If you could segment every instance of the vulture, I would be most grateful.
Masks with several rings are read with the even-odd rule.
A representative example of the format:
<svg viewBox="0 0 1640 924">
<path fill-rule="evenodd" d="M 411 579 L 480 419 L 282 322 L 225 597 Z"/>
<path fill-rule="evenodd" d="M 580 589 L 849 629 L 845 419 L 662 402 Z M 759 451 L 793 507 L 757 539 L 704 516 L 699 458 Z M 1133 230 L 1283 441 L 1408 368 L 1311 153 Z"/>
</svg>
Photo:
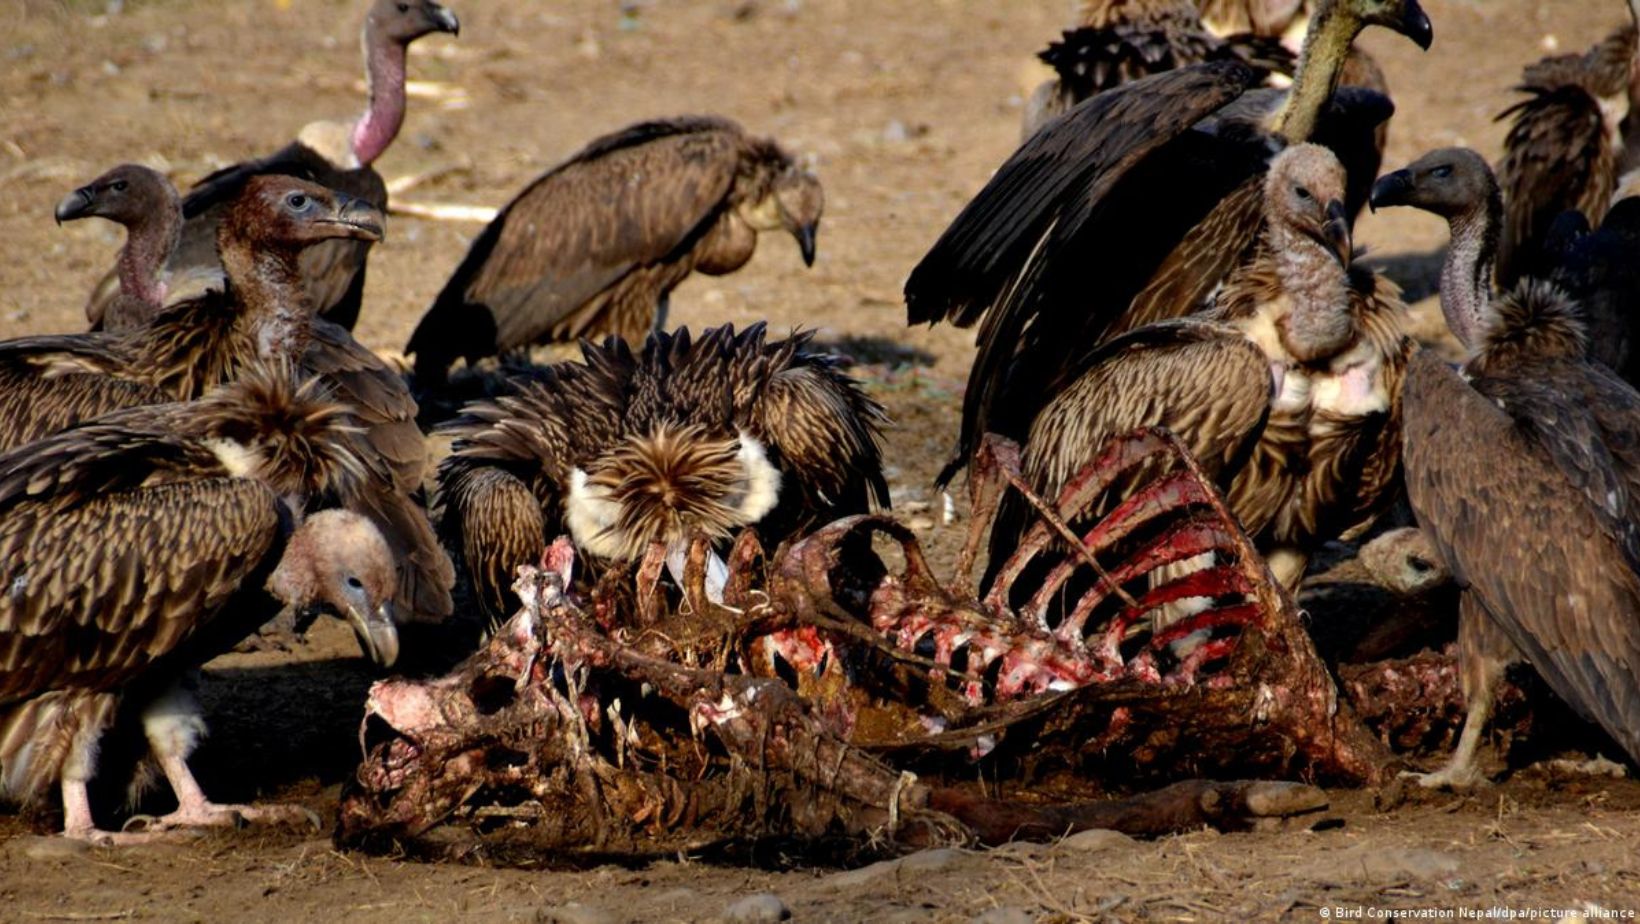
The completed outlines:
<svg viewBox="0 0 1640 924">
<path fill-rule="evenodd" d="M 1441 770 L 1419 777 L 1426 787 L 1463 787 L 1480 781 L 1474 758 L 1505 666 L 1524 659 L 1567 704 L 1609 733 L 1633 761 L 1640 761 L 1640 393 L 1588 356 L 1588 333 L 1575 303 L 1553 284 L 1530 278 L 1500 296 L 1490 290 L 1502 209 L 1497 182 L 1478 153 L 1446 148 L 1379 180 L 1374 205 L 1412 205 L 1446 217 L 1453 237 L 1441 286 L 1442 315 L 1471 356 L 1460 372 L 1426 351 L 1415 357 L 1407 372 L 1404 396 L 1404 460 L 1408 495 L 1419 524 L 1462 589 L 1459 617 L 1460 670 L 1467 703 L 1466 722 L 1453 756 Z"/>
<path fill-rule="evenodd" d="M 1277 41 L 1243 33 L 1221 38 L 1207 30 L 1192 0 L 1141 0 L 1129 2 L 1102 1 L 1084 4 L 1080 24 L 1038 54 L 1038 58 L 1055 71 L 1055 76 L 1041 84 L 1026 103 L 1023 136 L 1027 138 L 1045 123 L 1097 93 L 1148 75 L 1213 60 L 1240 60 L 1256 67 L 1291 75 L 1294 55 Z"/>
<path fill-rule="evenodd" d="M 1273 146 L 1334 136 L 1356 141 L 1337 152 L 1353 176 L 1371 176 L 1377 157 L 1374 134 L 1380 119 L 1344 116 L 1343 124 L 1329 129 L 1324 123 L 1340 74 L 1354 37 L 1369 24 L 1393 28 L 1427 49 L 1433 29 L 1416 0 L 1322 0 L 1309 31 L 1293 85 L 1272 129 L 1248 125 L 1235 106 L 1258 75 L 1240 62 L 1212 62 L 1154 75 L 1099 94 L 1031 136 L 949 226 L 908 279 L 905 290 L 909 323 L 979 324 L 979 353 L 968 379 L 957 451 L 938 479 L 945 484 L 966 462 L 985 431 L 1021 440 L 1044 403 L 1055 395 L 1087 353 L 1109 338 L 1152 322 L 1196 311 L 1232 271 L 1252 258 L 1261 237 L 1263 180 Z"/>
<path fill-rule="evenodd" d="M 271 174 L 297 177 L 366 201 L 385 214 L 388 196 L 385 181 L 372 166 L 398 136 L 406 111 L 407 48 L 413 41 L 435 32 L 459 33 L 458 17 L 436 0 L 374 0 L 366 15 L 362 35 L 368 91 L 367 111 L 354 122 L 315 122 L 304 127 L 295 141 L 271 155 L 228 166 L 203 178 L 189 190 L 182 203 L 185 222 L 178 245 L 169 257 L 168 270 L 173 278 L 196 279 L 218 275 L 223 271 L 216 252 L 217 229 L 228 209 L 251 178 Z M 310 248 L 302 257 L 302 279 L 314 306 L 324 317 L 351 331 L 361 310 L 369 241 L 338 239 Z M 118 274 L 110 273 L 99 283 L 85 308 L 93 329 L 118 329 L 146 318 L 110 316 L 109 308 L 118 291 Z"/>
<path fill-rule="evenodd" d="M 664 328 L 669 292 L 694 271 L 720 276 L 738 270 L 752 258 L 759 232 L 784 231 L 796 237 L 805 263 L 812 265 L 823 199 L 820 183 L 773 140 L 752 137 L 730 120 L 699 116 L 640 123 L 596 140 L 567 161 L 536 179 L 508 204 L 479 237 L 413 333 L 404 352 L 415 355 L 417 381 L 441 383 L 454 359 L 473 360 L 538 343 L 619 336 L 637 345 L 649 331 Z"/>
<path fill-rule="evenodd" d="M 393 559 L 382 536 L 367 519 L 336 509 L 303 517 L 306 499 L 344 489 L 364 471 L 347 409 L 329 400 L 313 381 L 297 385 L 288 368 L 247 371 L 246 375 L 195 402 L 128 408 L 0 456 L 0 612 L 0 788 L 10 798 L 33 802 L 59 784 L 66 836 L 107 842 L 141 837 L 105 833 L 93 823 L 86 783 L 95 774 L 99 739 L 123 704 L 140 714 L 146 738 L 180 805 L 150 830 L 286 818 L 289 807 L 222 806 L 208 802 L 185 762 L 205 728 L 197 706 L 180 686 L 186 674 L 256 630 L 282 603 L 329 612 L 352 623 L 367 654 L 389 666 L 398 652 L 390 600 L 394 588 Z"/>
<path fill-rule="evenodd" d="M 810 351 L 811 332 L 770 343 L 761 322 L 738 333 L 730 325 L 707 330 L 697 340 L 686 330 L 652 334 L 636 352 L 624 340 L 609 337 L 600 348 L 583 342 L 584 362 L 547 366 L 508 395 L 468 404 L 463 415 L 441 428 L 454 442 L 438 473 L 442 536 L 461 561 L 482 608 L 492 620 L 505 619 L 517 609 L 510 589 L 517 565 L 536 560 L 545 544 L 564 531 L 595 561 L 626 563 L 642 556 L 652 543 L 667 543 L 673 553 L 696 531 L 719 539 L 754 524 L 767 547 L 826 522 L 889 504 L 879 440 L 886 412 L 826 355 Z"/>
<path fill-rule="evenodd" d="M 166 299 L 168 285 L 162 274 L 180 239 L 183 222 L 180 196 L 171 182 L 157 171 L 138 165 L 126 164 L 114 168 L 65 197 L 54 210 L 57 224 L 97 216 L 123 225 L 128 233 L 115 270 L 118 287 L 102 308 L 106 326 L 116 329 L 138 326 L 160 312 Z"/>
<path fill-rule="evenodd" d="M 1640 137 L 1625 140 L 1623 126 L 1640 86 L 1640 45 L 1636 38 L 1636 23 L 1640 21 L 1640 0 L 1630 0 L 1630 21 L 1584 53 L 1547 57 L 1527 67 L 1517 91 L 1527 95 L 1497 117 L 1511 120 L 1498 173 L 1506 207 L 1496 265 L 1500 287 L 1511 288 L 1523 278 L 1547 278 L 1556 259 L 1545 247 L 1554 222 L 1564 211 L 1579 211 L 1591 224 L 1605 214 L 1626 159 L 1625 148 L 1640 149 Z"/>
<path fill-rule="evenodd" d="M 425 440 L 415 421 L 417 406 L 400 371 L 379 359 L 339 326 L 315 317 L 303 286 L 299 258 L 304 249 L 330 240 L 378 240 L 382 235 L 382 214 L 369 204 L 290 176 L 272 174 L 251 178 L 222 217 L 218 233 L 219 256 L 227 276 L 225 286 L 170 306 L 143 326 L 126 330 L 39 336 L 0 341 L 0 450 L 10 449 L 120 407 L 197 398 L 212 386 L 233 380 L 241 370 L 268 359 L 283 358 L 307 374 L 320 376 L 337 400 L 350 407 L 367 443 L 371 475 L 346 503 L 378 524 L 404 563 L 396 606 L 402 616 L 424 622 L 449 614 L 454 571 L 415 495 L 420 489 L 429 463 Z"/>
<path fill-rule="evenodd" d="M 1144 426 L 1165 426 L 1178 436 L 1207 473 L 1225 488 L 1230 508 L 1286 587 L 1297 588 L 1310 550 L 1326 539 L 1353 536 L 1366 528 L 1391 502 L 1398 487 L 1400 381 L 1412 346 L 1400 329 L 1405 308 L 1389 283 L 1352 265 L 1351 238 L 1344 206 L 1344 171 L 1334 154 L 1315 144 L 1297 144 L 1277 155 L 1264 181 L 1266 219 L 1258 256 L 1226 279 L 1203 314 L 1145 325 L 1092 351 L 1030 424 L 1021 462 L 1026 479 L 1042 496 L 1053 497 L 1093 459 L 1108 439 Z M 1011 494 L 993 528 L 988 579 L 1012 553 L 1030 523 L 1024 500 Z"/>
<path fill-rule="evenodd" d="M 1640 260 L 1640 197 L 1628 196 L 1613 204 L 1596 230 L 1591 231 L 1583 214 L 1575 211 L 1563 212 L 1551 232 L 1548 247 L 1554 263 L 1549 277 L 1580 306 L 1588 329 L 1592 358 L 1606 365 L 1631 385 L 1640 386 Z"/>
</svg>

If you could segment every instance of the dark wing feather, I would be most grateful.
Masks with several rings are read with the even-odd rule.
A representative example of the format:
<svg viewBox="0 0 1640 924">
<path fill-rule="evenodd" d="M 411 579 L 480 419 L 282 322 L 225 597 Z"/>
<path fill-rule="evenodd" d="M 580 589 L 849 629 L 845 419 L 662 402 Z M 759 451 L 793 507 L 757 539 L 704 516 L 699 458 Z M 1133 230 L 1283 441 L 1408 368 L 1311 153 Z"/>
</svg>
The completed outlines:
<svg viewBox="0 0 1640 924">
<path fill-rule="evenodd" d="M 1630 198 L 1615 203 L 1596 231 L 1590 232 L 1581 213 L 1569 211 L 1556 220 L 1554 227 L 1561 230 L 1560 240 L 1549 247 L 1556 264 L 1553 278 L 1581 307 L 1588 325 L 1591 357 L 1605 364 L 1633 386 L 1640 382 L 1640 346 L 1636 324 L 1640 322 L 1640 260 L 1634 259 L 1640 252 L 1640 198 Z"/>
<path fill-rule="evenodd" d="M 522 480 L 502 468 L 459 461 L 446 471 L 441 490 L 446 512 L 439 524 L 444 542 L 458 555 L 472 593 L 489 625 L 497 626 L 516 612 L 519 602 L 512 590 L 518 566 L 537 562 L 549 539 L 541 502 Z"/>
<path fill-rule="evenodd" d="M 457 357 L 473 359 L 548 339 L 565 340 L 605 333 L 584 327 L 602 294 L 639 269 L 680 258 L 724 207 L 739 165 L 743 136 L 733 124 L 712 118 L 642 124 L 598 141 L 528 185 L 481 234 L 412 336 L 405 352 L 416 354 L 418 373 L 444 368 Z"/>
<path fill-rule="evenodd" d="M 1498 282 L 1505 289 L 1512 288 L 1519 279 L 1546 277 L 1553 268 L 1543 248 L 1552 223 L 1564 210 L 1580 211 L 1591 221 L 1603 215 L 1613 187 L 1615 155 L 1598 101 L 1586 89 L 1574 83 L 1547 86 L 1529 85 L 1518 88 L 1530 96 L 1500 113 L 1498 119 L 1513 119 L 1505 140 L 1505 155 L 1498 172 L 1506 210 L 1497 263 Z"/>
<path fill-rule="evenodd" d="M 260 568 L 284 529 L 279 500 L 265 485 L 242 479 L 218 479 L 92 496 L 70 505 L 36 502 L 9 507 L 0 516 L 0 605 L 0 704 L 14 703 L 52 689 L 74 686 L 103 691 L 115 690 L 185 644 L 221 614 L 228 599 Z"/>
<path fill-rule="evenodd" d="M 1629 485 L 1607 446 L 1623 444 L 1630 455 L 1640 436 L 1640 405 L 1631 389 L 1610 412 L 1595 412 L 1572 395 L 1553 390 L 1578 380 L 1610 399 L 1614 394 L 1607 384 L 1583 379 L 1594 366 L 1571 362 L 1521 375 L 1543 374 L 1555 384 L 1511 383 L 1488 379 L 1474 389 L 1428 351 L 1412 358 L 1405 393 L 1405 459 L 1409 495 L 1420 522 L 1455 574 L 1563 699 L 1611 733 L 1634 758 L 1640 758 L 1640 560 Z M 1615 422 L 1622 428 L 1608 435 L 1602 424 Z"/>
</svg>

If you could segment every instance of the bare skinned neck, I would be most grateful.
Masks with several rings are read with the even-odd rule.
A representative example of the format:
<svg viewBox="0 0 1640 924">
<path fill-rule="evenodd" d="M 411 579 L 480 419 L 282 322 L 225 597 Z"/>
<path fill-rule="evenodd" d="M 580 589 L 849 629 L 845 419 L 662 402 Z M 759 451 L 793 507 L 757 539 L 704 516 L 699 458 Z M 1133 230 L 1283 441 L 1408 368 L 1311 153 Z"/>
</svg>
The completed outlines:
<svg viewBox="0 0 1640 924">
<path fill-rule="evenodd" d="M 166 263 L 179 242 L 182 224 L 180 208 L 158 210 L 128 228 L 126 241 L 119 258 L 117 271 L 121 292 L 156 311 L 162 307 L 167 291 L 161 275 Z"/>
<path fill-rule="evenodd" d="M 369 99 L 366 111 L 355 125 L 352 138 L 353 154 L 361 166 L 368 166 L 378 159 L 394 141 L 401 128 L 406 113 L 406 47 L 398 42 L 377 36 L 368 26 L 364 36 L 364 43 Z"/>
<path fill-rule="evenodd" d="M 258 354 L 265 358 L 299 359 L 308 345 L 313 308 L 300 274 L 297 250 L 254 244 L 224 234 L 219 241 L 220 256 L 232 292 L 240 306 L 239 328 L 256 336 Z"/>
<path fill-rule="evenodd" d="M 1451 241 L 1441 275 L 1440 300 L 1443 315 L 1451 331 L 1471 351 L 1478 346 L 1483 323 L 1489 310 L 1492 296 L 1492 283 L 1502 209 L 1501 196 L 1494 182 L 1485 201 L 1449 218 Z"/>
<path fill-rule="evenodd" d="M 1360 22 L 1333 3 L 1322 3 L 1311 21 L 1289 96 L 1278 123 L 1277 132 L 1291 142 L 1307 141 L 1314 135 L 1322 111 L 1336 89 L 1353 40 L 1361 29 Z"/>
<path fill-rule="evenodd" d="M 1331 252 L 1311 238 L 1295 232 L 1279 222 L 1271 222 L 1265 241 L 1274 257 L 1278 277 L 1293 306 L 1284 324 L 1283 342 L 1298 360 L 1308 362 L 1331 356 L 1348 346 L 1354 335 L 1354 321 L 1350 310 L 1348 273 Z"/>
</svg>

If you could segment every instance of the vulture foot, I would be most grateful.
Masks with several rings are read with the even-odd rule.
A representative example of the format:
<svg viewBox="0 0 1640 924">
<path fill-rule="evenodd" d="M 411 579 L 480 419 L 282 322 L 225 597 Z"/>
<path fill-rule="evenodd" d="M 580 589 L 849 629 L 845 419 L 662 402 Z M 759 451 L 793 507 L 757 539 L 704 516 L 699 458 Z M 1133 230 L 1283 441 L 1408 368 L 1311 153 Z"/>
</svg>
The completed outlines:
<svg viewBox="0 0 1640 924">
<path fill-rule="evenodd" d="M 1426 789 L 1439 790 L 1468 791 L 1490 783 L 1473 763 L 1464 765 L 1453 763 L 1436 772 L 1424 773 L 1405 771 L 1400 774 L 1400 778 L 1409 780 Z"/>
<path fill-rule="evenodd" d="M 128 819 L 122 830 L 122 836 L 158 834 L 206 828 L 240 828 L 250 825 L 290 827 L 309 827 L 316 831 L 323 827 L 318 814 L 303 806 L 294 804 L 243 805 L 198 801 L 182 805 L 176 810 L 163 816 L 135 815 Z"/>
<path fill-rule="evenodd" d="M 198 829 L 181 829 L 158 831 L 127 831 L 113 832 L 95 828 L 62 831 L 61 837 L 71 840 L 80 841 L 95 847 L 114 848 L 132 847 L 164 842 L 171 843 L 191 839 L 199 834 Z"/>
</svg>

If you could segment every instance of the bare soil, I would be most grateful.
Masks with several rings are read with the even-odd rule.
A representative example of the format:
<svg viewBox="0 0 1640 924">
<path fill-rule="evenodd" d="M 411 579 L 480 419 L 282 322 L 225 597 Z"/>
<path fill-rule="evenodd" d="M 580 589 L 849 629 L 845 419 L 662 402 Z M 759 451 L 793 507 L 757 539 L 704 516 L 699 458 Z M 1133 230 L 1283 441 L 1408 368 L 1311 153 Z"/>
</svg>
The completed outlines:
<svg viewBox="0 0 1640 924">
<path fill-rule="evenodd" d="M 410 75 L 456 92 L 442 99 L 414 98 L 404 135 L 380 165 L 387 177 L 437 172 L 402 199 L 500 205 L 527 180 L 596 135 L 642 118 L 689 112 L 722 112 L 811 156 L 829 194 L 819 263 L 805 271 L 793 242 L 769 239 L 748 269 L 727 278 L 693 278 L 673 296 L 673 323 L 695 326 L 768 319 L 774 328 L 815 327 L 862 358 L 861 372 L 898 421 L 888 440 L 896 502 L 920 522 L 938 558 L 949 561 L 963 525 L 942 526 L 929 484 L 950 446 L 972 339 L 964 330 L 906 328 L 898 291 L 909 268 L 1017 141 L 1021 97 L 1034 77 L 1029 57 L 1063 22 L 1066 0 L 654 0 L 623 5 L 607 0 L 451 0 L 464 22 L 460 40 L 433 39 L 415 47 Z M 981 854 L 946 854 L 852 878 L 776 856 L 779 872 L 717 866 L 686 857 L 646 867 L 553 872 L 423 865 L 337 853 L 324 833 L 233 832 L 182 845 L 79 852 L 37 837 L 54 819 L 27 813 L 0 816 L 0 919 L 205 921 L 712 920 L 747 893 L 775 891 L 799 920 L 949 921 L 1009 908 L 1042 920 L 1307 920 L 1390 909 L 1584 908 L 1640 911 L 1640 783 L 1527 772 L 1471 796 L 1336 792 L 1329 828 L 1309 833 L 1193 834 L 1143 844 L 1023 846 Z M 50 209 L 62 194 L 118 161 L 159 164 L 183 184 L 220 165 L 278 148 L 310 119 L 350 117 L 363 103 L 356 42 L 359 0 L 128 0 L 111 16 L 101 0 L 0 0 L 0 337 L 82 328 L 84 296 L 118 244 L 118 229 L 95 222 L 53 227 Z M 194 762 L 218 798 L 301 801 L 328 819 L 357 756 L 358 709 L 369 680 L 345 631 L 323 623 L 298 651 L 229 656 L 211 665 L 203 681 L 214 734 Z M 1393 35 L 1364 39 L 1388 73 L 1398 106 L 1386 168 L 1435 146 L 1468 143 L 1495 157 L 1503 132 L 1491 117 L 1509 103 L 1520 66 L 1552 47 L 1580 50 L 1624 18 L 1616 0 L 1427 0 L 1438 42 L 1428 55 Z M 360 336 L 378 350 L 396 351 L 479 227 L 396 217 L 373 258 Z M 1382 254 L 1426 252 L 1445 240 L 1437 221 L 1401 210 L 1363 218 L 1357 239 Z"/>
</svg>

